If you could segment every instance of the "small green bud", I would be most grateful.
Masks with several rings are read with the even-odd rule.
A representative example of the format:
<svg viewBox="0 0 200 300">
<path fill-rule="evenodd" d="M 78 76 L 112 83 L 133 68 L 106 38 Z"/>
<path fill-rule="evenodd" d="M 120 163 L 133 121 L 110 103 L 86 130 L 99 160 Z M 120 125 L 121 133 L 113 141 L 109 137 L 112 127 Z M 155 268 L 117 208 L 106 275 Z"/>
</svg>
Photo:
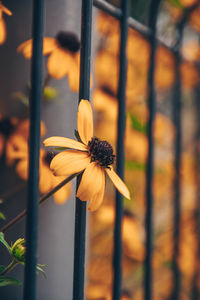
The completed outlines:
<svg viewBox="0 0 200 300">
<path fill-rule="evenodd" d="M 25 240 L 22 238 L 19 239 L 15 242 L 11 248 L 11 254 L 16 261 L 20 263 L 24 263 L 25 261 L 25 253 L 26 249 L 25 244 Z"/>
<path fill-rule="evenodd" d="M 54 100 L 57 96 L 58 94 L 56 89 L 52 87 L 48 86 L 47 85 L 44 89 L 43 94 L 44 99 L 47 100 Z"/>
</svg>

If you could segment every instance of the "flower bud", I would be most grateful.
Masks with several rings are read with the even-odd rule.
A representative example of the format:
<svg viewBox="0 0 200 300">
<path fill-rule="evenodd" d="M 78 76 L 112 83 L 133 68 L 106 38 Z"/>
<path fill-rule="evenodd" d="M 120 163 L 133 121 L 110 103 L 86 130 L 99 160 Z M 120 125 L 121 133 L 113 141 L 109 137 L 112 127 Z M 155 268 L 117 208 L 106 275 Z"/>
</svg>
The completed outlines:
<svg viewBox="0 0 200 300">
<path fill-rule="evenodd" d="M 44 89 L 43 94 L 44 99 L 47 100 L 54 100 L 58 95 L 57 90 L 55 88 L 48 86 L 47 85 Z"/>
<path fill-rule="evenodd" d="M 11 253 L 14 259 L 20 263 L 24 263 L 25 261 L 25 253 L 26 249 L 25 244 L 25 240 L 22 238 L 19 239 L 15 242 L 11 248 Z"/>
</svg>

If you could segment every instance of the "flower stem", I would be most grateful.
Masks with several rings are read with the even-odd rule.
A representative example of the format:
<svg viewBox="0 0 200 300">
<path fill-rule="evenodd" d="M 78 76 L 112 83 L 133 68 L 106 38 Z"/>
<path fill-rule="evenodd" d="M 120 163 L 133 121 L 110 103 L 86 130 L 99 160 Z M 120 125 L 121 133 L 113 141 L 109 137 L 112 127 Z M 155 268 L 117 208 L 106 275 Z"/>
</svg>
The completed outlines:
<svg viewBox="0 0 200 300">
<path fill-rule="evenodd" d="M 48 73 L 44 79 L 43 85 L 43 89 L 46 87 L 49 82 L 51 78 L 49 74 Z"/>
<path fill-rule="evenodd" d="M 18 264 L 14 258 L 11 263 L 0 273 L 1 276 L 7 274 L 9 272 Z"/>
<path fill-rule="evenodd" d="M 24 182 L 23 184 L 20 184 L 19 186 L 19 184 L 12 189 L 8 191 L 1 195 L 0 196 L 0 200 L 2 200 L 3 201 L 8 199 L 12 196 L 16 194 L 20 191 L 24 189 L 26 185 Z"/>
<path fill-rule="evenodd" d="M 74 174 L 68 177 L 51 190 L 46 194 L 41 197 L 39 201 L 39 205 L 41 205 L 43 203 L 57 191 L 70 181 L 79 174 Z M 4 232 L 17 223 L 27 214 L 27 210 L 25 209 L 10 221 L 6 224 L 0 229 L 0 232 Z"/>
</svg>

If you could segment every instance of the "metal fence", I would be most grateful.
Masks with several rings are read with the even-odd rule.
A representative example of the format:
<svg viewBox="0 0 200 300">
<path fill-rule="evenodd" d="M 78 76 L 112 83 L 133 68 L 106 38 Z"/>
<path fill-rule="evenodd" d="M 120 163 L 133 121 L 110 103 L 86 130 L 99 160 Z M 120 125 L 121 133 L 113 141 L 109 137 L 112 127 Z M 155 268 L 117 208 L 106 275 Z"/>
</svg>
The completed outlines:
<svg viewBox="0 0 200 300">
<path fill-rule="evenodd" d="M 175 166 L 174 189 L 174 239 L 173 262 L 173 287 L 171 299 L 179 299 L 180 293 L 180 272 L 178 264 L 180 225 L 180 184 L 181 142 L 181 96 L 180 65 L 182 58 L 180 52 L 182 42 L 184 26 L 193 8 L 186 9 L 177 26 L 177 39 L 173 46 L 166 45 L 156 37 L 156 25 L 159 7 L 161 0 L 151 0 L 148 28 L 129 16 L 130 8 L 130 0 L 122 0 L 121 8 L 117 8 L 103 0 L 82 0 L 81 45 L 80 82 L 79 100 L 84 99 L 90 99 L 90 69 L 91 47 L 92 15 L 93 5 L 119 20 L 121 25 L 120 60 L 118 91 L 119 110 L 118 121 L 117 156 L 117 172 L 122 179 L 124 175 L 124 144 L 126 104 L 125 99 L 127 66 L 126 55 L 126 50 L 128 31 L 128 27 L 132 28 L 148 39 L 151 49 L 148 82 L 149 93 L 148 98 L 149 117 L 148 126 L 148 155 L 146 173 L 146 214 L 145 218 L 146 236 L 146 256 L 144 264 L 144 299 L 149 300 L 153 299 L 152 287 L 153 283 L 152 261 L 153 235 L 153 197 L 154 151 L 153 125 L 155 116 L 156 98 L 154 76 L 156 46 L 160 44 L 171 51 L 175 57 L 175 64 L 176 80 L 173 90 L 173 117 L 176 130 L 175 151 L 174 162 Z M 39 202 L 41 203 L 66 183 L 66 180 L 39 200 L 38 182 L 39 178 L 39 158 L 41 101 L 42 95 L 42 53 L 44 22 L 44 0 L 33 0 L 33 48 L 31 82 L 30 113 L 30 142 L 28 196 L 27 210 L 24 211 L 0 230 L 4 232 L 27 214 L 26 231 L 27 248 L 24 281 L 24 299 L 36 300 L 36 275 L 38 222 L 38 214 Z M 86 203 L 80 201 L 77 197 L 76 201 L 75 224 L 74 263 L 74 276 L 73 299 L 78 300 L 84 299 L 85 241 L 86 223 Z M 116 212 L 114 233 L 113 276 L 113 300 L 120 300 L 121 294 L 122 268 L 121 264 L 122 254 L 122 242 L 121 233 L 123 210 L 123 198 L 117 191 L 116 196 Z M 198 290 L 194 288 L 193 299 L 199 299 Z M 81 179 L 77 178 L 77 188 Z M 199 138 L 199 129 L 196 137 Z M 199 221 L 199 214 L 196 219 Z M 199 101 L 197 103 L 199 110 Z"/>
</svg>

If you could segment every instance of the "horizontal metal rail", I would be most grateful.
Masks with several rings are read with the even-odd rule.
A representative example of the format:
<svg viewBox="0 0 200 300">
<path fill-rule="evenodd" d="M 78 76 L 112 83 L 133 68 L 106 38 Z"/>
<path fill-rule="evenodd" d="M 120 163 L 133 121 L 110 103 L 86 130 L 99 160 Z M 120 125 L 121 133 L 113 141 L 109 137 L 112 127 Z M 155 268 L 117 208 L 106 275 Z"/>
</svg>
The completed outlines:
<svg viewBox="0 0 200 300">
<path fill-rule="evenodd" d="M 122 16 L 122 12 L 120 8 L 118 8 L 111 4 L 103 0 L 93 0 L 93 4 L 96 8 L 100 9 L 105 12 L 117 19 L 120 20 L 121 20 Z M 142 24 L 136 20 L 131 17 L 128 18 L 128 23 L 129 27 L 133 29 L 139 33 L 146 38 L 148 38 L 149 39 L 153 34 L 152 30 L 148 27 Z M 160 45 L 174 53 L 174 49 L 173 46 L 168 45 L 164 42 L 160 40 L 160 39 L 156 37 L 156 43 L 160 44 Z"/>
</svg>

